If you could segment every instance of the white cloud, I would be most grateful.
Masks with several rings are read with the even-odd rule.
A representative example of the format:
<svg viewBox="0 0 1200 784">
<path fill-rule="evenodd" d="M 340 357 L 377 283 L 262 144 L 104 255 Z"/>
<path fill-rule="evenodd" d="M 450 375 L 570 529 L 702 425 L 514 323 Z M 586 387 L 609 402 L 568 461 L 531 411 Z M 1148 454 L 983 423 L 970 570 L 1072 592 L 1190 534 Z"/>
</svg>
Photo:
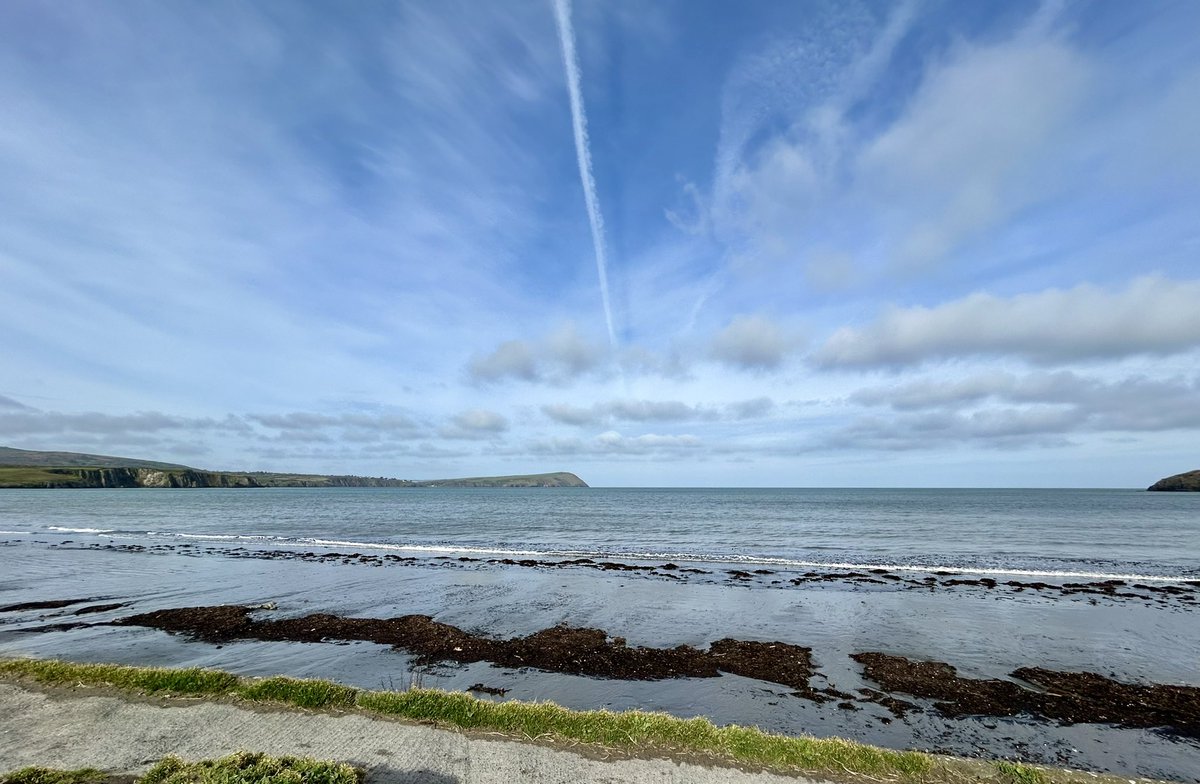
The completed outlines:
<svg viewBox="0 0 1200 784">
<path fill-rule="evenodd" d="M 233 415 L 221 419 L 204 417 L 187 417 L 151 411 L 117 415 L 94 412 L 68 413 L 27 409 L 12 413 L 0 413 L 0 437 L 17 438 L 32 436 L 60 436 L 67 439 L 81 435 L 113 437 L 127 437 L 131 435 L 157 434 L 168 431 L 228 431 L 245 433 L 249 429 L 245 422 Z"/>
<path fill-rule="evenodd" d="M 750 316 L 741 315 L 736 317 L 723 329 L 714 336 L 710 345 L 710 355 L 715 359 L 733 367 L 750 370 L 770 370 L 779 367 L 796 344 L 796 338 L 790 335 L 779 325 L 765 317 L 756 315 Z"/>
<path fill-rule="evenodd" d="M 1037 363 L 1119 358 L 1137 354 L 1164 355 L 1200 347 L 1200 281 L 1178 281 L 1154 276 L 1135 279 L 1122 291 L 1108 291 L 1087 283 L 1066 290 L 1052 289 L 1005 298 L 981 292 L 933 307 L 892 308 L 864 327 L 842 327 L 812 356 L 819 365 L 830 367 L 906 366 L 929 360 L 975 356 L 1013 356 Z"/>
<path fill-rule="evenodd" d="M 452 418 L 449 426 L 443 428 L 438 432 L 443 438 L 454 439 L 470 439 L 493 438 L 509 429 L 509 423 L 506 417 L 496 412 L 485 409 L 472 409 L 458 413 Z"/>
<path fill-rule="evenodd" d="M 960 47 L 947 62 L 931 69 L 902 117 L 863 150 L 857 164 L 861 184 L 874 188 L 885 204 L 898 204 L 906 213 L 900 243 L 902 264 L 918 266 L 943 261 L 963 243 L 1004 220 L 1028 203 L 1045 197 L 1059 186 L 1053 175 L 1042 171 L 1052 150 L 1060 150 L 1063 134 L 1081 103 L 1091 76 L 1091 67 L 1074 49 L 1051 39 L 1030 41 L 1022 37 L 995 46 Z"/>
<path fill-rule="evenodd" d="M 594 407 L 580 407 L 567 404 L 556 403 L 543 405 L 541 409 L 546 416 L 559 423 L 578 426 L 593 425 L 605 417 L 603 412 Z"/>
<path fill-rule="evenodd" d="M 869 407 L 887 406 L 893 413 L 886 417 L 871 415 L 857 417 L 848 425 L 834 429 L 815 440 L 814 449 L 850 449 L 931 450 L 974 443 L 1009 448 L 1062 444 L 1077 435 L 1093 433 L 1145 434 L 1172 431 L 1186 432 L 1200 427 L 1200 378 L 1150 378 L 1139 376 L 1110 380 L 1063 371 L 1020 374 L 987 372 L 956 379 L 925 379 L 863 389 L 849 396 L 852 403 Z"/>
<path fill-rule="evenodd" d="M 610 430 L 589 439 L 570 438 L 535 441 L 521 448 L 520 453 L 548 456 L 565 456 L 584 457 L 617 456 L 666 457 L 683 454 L 693 454 L 702 448 L 703 442 L 696 436 L 690 434 L 668 435 L 651 433 L 628 437 L 618 431 Z"/>
<path fill-rule="evenodd" d="M 516 340 L 502 342 L 492 353 L 472 358 L 467 369 L 472 378 L 481 382 L 491 382 L 509 378 L 531 381 L 536 380 L 539 374 L 533 347 L 524 341 Z"/>
<path fill-rule="evenodd" d="M 765 417 L 771 413 L 776 407 L 774 402 L 771 398 L 763 396 L 729 404 L 727 410 L 730 416 L 734 419 L 740 420 L 757 419 Z"/>
<path fill-rule="evenodd" d="M 747 400 L 736 401 L 723 405 L 690 405 L 681 401 L 667 400 L 660 401 L 623 399 L 593 404 L 590 408 L 561 403 L 546 404 L 541 407 L 543 414 L 556 422 L 576 426 L 593 426 L 609 422 L 687 422 L 760 419 L 770 414 L 775 406 L 774 401 L 765 396 Z"/>
<path fill-rule="evenodd" d="M 551 383 L 565 383 L 597 369 L 609 359 L 610 354 L 604 346 L 584 337 L 573 322 L 567 322 L 537 341 L 510 340 L 502 343 L 490 353 L 471 358 L 467 369 L 469 377 L 477 383 L 499 382 L 508 379 L 526 381 L 547 381 Z"/>
</svg>

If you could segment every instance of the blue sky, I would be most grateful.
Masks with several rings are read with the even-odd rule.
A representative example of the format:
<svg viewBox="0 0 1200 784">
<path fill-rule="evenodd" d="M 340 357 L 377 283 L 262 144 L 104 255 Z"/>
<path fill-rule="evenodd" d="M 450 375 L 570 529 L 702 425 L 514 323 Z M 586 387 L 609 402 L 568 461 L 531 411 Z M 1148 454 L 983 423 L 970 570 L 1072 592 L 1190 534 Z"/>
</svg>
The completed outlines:
<svg viewBox="0 0 1200 784">
<path fill-rule="evenodd" d="M 572 469 L 594 485 L 1140 486 L 1200 463 L 1200 5 L 1188 2 L 566 2 L 455 3 L 10 2 L 0 3 L 0 444 L 122 454 L 218 468 L 356 473 L 414 478 Z"/>
</svg>

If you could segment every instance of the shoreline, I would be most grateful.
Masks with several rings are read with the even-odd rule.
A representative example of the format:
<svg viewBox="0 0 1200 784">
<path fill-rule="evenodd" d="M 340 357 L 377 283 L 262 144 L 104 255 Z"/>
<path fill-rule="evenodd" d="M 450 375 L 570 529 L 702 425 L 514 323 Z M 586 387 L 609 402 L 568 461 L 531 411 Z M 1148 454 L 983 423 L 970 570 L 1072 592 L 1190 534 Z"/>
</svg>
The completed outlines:
<svg viewBox="0 0 1200 784">
<path fill-rule="evenodd" d="M 807 584 L 840 583 L 865 587 L 884 586 L 902 590 L 930 590 L 968 588 L 1015 593 L 1029 591 L 1049 595 L 1098 597 L 1110 600 L 1135 600 L 1200 608 L 1200 580 L 1189 577 L 1162 577 L 1126 575 L 1126 579 L 1105 575 L 1105 579 L 1074 582 L 1085 574 L 1060 574 L 1047 580 L 996 580 L 995 576 L 1046 575 L 1042 572 L 905 567 L 885 567 L 872 565 L 818 564 L 819 571 L 797 568 L 749 569 L 766 562 L 715 562 L 711 560 L 679 558 L 665 562 L 648 556 L 630 563 L 610 557 L 579 557 L 550 560 L 535 558 L 486 558 L 469 555 L 432 555 L 437 552 L 464 552 L 437 548 L 411 548 L 422 555 L 403 556 L 390 552 L 380 555 L 363 554 L 353 549 L 399 549 L 395 546 L 358 546 L 362 543 L 348 543 L 337 550 L 315 551 L 311 545 L 293 545 L 294 549 L 253 549 L 242 546 L 223 547 L 190 543 L 122 544 L 93 542 L 85 544 L 67 540 L 51 545 L 57 549 L 97 550 L 138 554 L 178 554 L 192 557 L 217 556 L 229 558 L 326 563 L 371 567 L 513 567 L 542 570 L 578 569 L 620 573 L 683 582 L 693 581 L 773 588 L 801 587 Z M 699 565 L 682 568 L 676 561 Z M 920 581 L 905 575 L 925 574 Z M 469 551 L 486 554 L 492 551 L 477 549 Z M 747 568 L 725 568 L 737 565 Z"/>
<path fill-rule="evenodd" d="M 717 766 L 715 780 L 724 780 L 740 771 L 758 772 L 764 780 L 774 780 L 769 774 L 816 776 L 832 782 L 878 781 L 880 776 L 920 784 L 939 784 L 966 780 L 988 784 L 1057 784 L 1077 781 L 1080 771 L 1023 765 L 1000 760 L 978 760 L 882 749 L 843 740 L 780 736 L 745 727 L 719 727 L 704 719 L 682 719 L 648 712 L 572 711 L 551 703 L 498 702 L 425 688 L 398 692 L 365 691 L 326 681 L 285 678 L 245 678 L 214 670 L 176 670 L 105 665 L 80 665 L 47 660 L 0 660 L 0 679 L 19 689 L 44 695 L 47 700 L 152 699 L 158 705 L 194 707 L 211 704 L 238 711 L 258 704 L 288 713 L 301 709 L 308 716 L 359 716 L 375 721 L 386 719 L 432 724 L 438 732 L 448 729 L 466 733 L 469 741 L 477 733 L 564 750 L 585 759 L 648 761 L 666 758 L 679 765 Z M 1096 784 L 1127 784 L 1134 779 L 1084 772 Z M 105 708 L 105 721 L 110 723 L 116 710 Z M 188 727 L 193 734 L 203 735 L 203 727 Z"/>
<path fill-rule="evenodd" d="M 845 737 L 884 748 L 928 750 L 943 754 L 1014 759 L 1029 763 L 1189 781 L 1200 768 L 1200 742 L 1157 730 L 1088 723 L 1065 724 L 1006 709 L 965 716 L 933 707 L 947 697 L 914 697 L 869 678 L 853 654 L 876 653 L 903 658 L 902 667 L 934 661 L 956 668 L 957 687 L 986 692 L 1021 668 L 1102 675 L 1106 684 L 1199 684 L 1184 654 L 1200 641 L 1193 623 L 1195 603 L 1167 593 L 1107 585 L 1031 589 L 952 574 L 915 576 L 831 571 L 812 577 L 780 570 L 690 569 L 686 564 L 614 562 L 566 563 L 542 559 L 476 560 L 329 549 L 279 551 L 209 545 L 81 547 L 26 540 L 3 548 L 13 568 L 0 578 L 0 606 L 30 608 L 0 614 L 0 654 L 181 667 L 214 667 L 252 677 L 277 673 L 330 679 L 370 690 L 422 684 L 456 692 L 502 690 L 507 701 L 553 700 L 574 709 L 655 710 L 681 717 L 704 715 L 719 723 L 757 726 L 782 734 Z M 249 639 L 204 643 L 153 628 L 109 623 L 166 608 L 270 604 L 281 608 L 255 617 L 293 619 L 322 614 L 360 620 L 424 615 L 478 638 L 508 642 L 560 626 L 597 630 L 606 643 L 625 636 L 628 648 L 708 650 L 715 639 L 811 647 L 809 692 L 755 677 L 755 672 L 657 680 L 629 680 L 481 661 L 421 663 L 419 654 L 372 641 L 330 639 L 325 644 Z M 29 607 L 85 599 L 57 607 Z"/>
<path fill-rule="evenodd" d="M 0 530 L 0 537 L 55 537 L 62 541 L 33 540 L 61 548 L 72 544 L 74 549 L 113 549 L 131 552 L 163 552 L 193 547 L 209 547 L 213 553 L 226 554 L 252 552 L 269 558 L 314 557 L 313 548 L 338 548 L 323 556 L 349 555 L 340 551 L 381 551 L 389 561 L 397 561 L 397 553 L 402 561 L 424 558 L 525 566 L 561 566 L 611 563 L 630 572 L 658 563 L 704 565 L 713 569 L 765 567 L 794 572 L 816 569 L 844 572 L 864 571 L 949 576 L 970 575 L 986 579 L 1001 577 L 1040 578 L 1062 581 L 1176 583 L 1200 588 L 1200 573 L 1176 574 L 1151 574 L 1131 572 L 1039 569 L 963 564 L 892 563 L 869 561 L 828 561 L 727 553 L 634 552 L 575 549 L 522 549 L 461 545 L 408 544 L 309 537 L 288 538 L 274 535 L 186 533 L 50 526 L 46 531 Z M 0 540 L 0 546 L 24 541 L 20 538 Z M 66 538 L 74 536 L 109 540 L 105 542 Z M 150 544 L 116 544 L 116 540 L 131 540 Z M 251 550 L 247 547 L 272 548 Z"/>
<path fill-rule="evenodd" d="M 93 625 L 146 627 L 212 644 L 249 640 L 319 644 L 358 641 L 385 645 L 416 656 L 416 666 L 484 662 L 494 667 L 521 668 L 622 681 L 652 681 L 737 675 L 788 688 L 790 696 L 818 703 L 837 702 L 840 710 L 859 711 L 866 702 L 884 707 L 896 719 L 928 710 L 949 718 L 1022 716 L 1063 726 L 1087 723 L 1156 730 L 1200 741 L 1200 686 L 1126 683 L 1091 672 L 1067 672 L 1029 664 L 1012 671 L 1005 680 L 961 677 L 954 666 L 942 661 L 912 659 L 876 651 L 851 652 L 849 658 L 863 666 L 864 679 L 872 685 L 850 692 L 837 688 L 813 661 L 811 648 L 788 642 L 718 639 L 702 650 L 684 644 L 674 648 L 628 647 L 625 638 L 597 629 L 556 626 L 525 636 L 506 639 L 470 632 L 419 614 L 382 619 L 339 616 L 323 613 L 276 619 L 261 617 L 279 609 L 273 602 L 262 606 L 228 605 L 166 609 L 132 615 Z M 479 683 L 472 690 L 503 695 L 505 690 Z M 47 601 L 32 604 L 58 608 L 81 602 Z M 49 631 L 63 631 L 68 625 L 51 624 Z M 106 612 L 118 605 L 98 605 Z M 815 676 L 826 685 L 814 685 Z"/>
</svg>

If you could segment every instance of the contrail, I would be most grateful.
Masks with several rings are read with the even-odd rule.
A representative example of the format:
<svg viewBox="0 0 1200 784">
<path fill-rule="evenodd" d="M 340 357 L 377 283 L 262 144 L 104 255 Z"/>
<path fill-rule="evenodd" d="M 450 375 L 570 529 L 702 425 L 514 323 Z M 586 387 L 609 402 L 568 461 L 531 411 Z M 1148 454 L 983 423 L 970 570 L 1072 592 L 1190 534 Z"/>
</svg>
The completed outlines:
<svg viewBox="0 0 1200 784">
<path fill-rule="evenodd" d="M 607 269 L 607 254 L 604 236 L 604 223 L 597 196 L 589 145 L 586 116 L 581 93 L 581 80 L 575 45 L 569 0 L 554 0 L 554 9 L 567 79 L 578 165 L 590 224 L 602 300 L 610 343 L 613 348 L 618 347 L 610 302 Z"/>
</svg>

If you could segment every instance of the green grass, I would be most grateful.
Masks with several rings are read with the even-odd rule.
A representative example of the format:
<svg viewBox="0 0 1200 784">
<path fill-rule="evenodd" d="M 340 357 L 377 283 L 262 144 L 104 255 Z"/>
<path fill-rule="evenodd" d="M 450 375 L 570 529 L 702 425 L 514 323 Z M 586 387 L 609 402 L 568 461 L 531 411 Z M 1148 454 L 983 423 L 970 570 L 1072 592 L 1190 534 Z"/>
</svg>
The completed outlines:
<svg viewBox="0 0 1200 784">
<path fill-rule="evenodd" d="M 363 772 L 345 763 L 290 757 L 273 757 L 263 754 L 242 751 L 219 759 L 188 762 L 172 756 L 161 760 L 144 775 L 136 780 L 136 784 L 361 784 Z M 85 769 L 68 771 L 30 767 L 0 775 L 0 784 L 101 784 L 123 780 L 94 769 Z M 125 777 L 124 781 L 134 781 L 133 777 Z"/>
<path fill-rule="evenodd" d="M 99 784 L 107 780 L 108 776 L 104 772 L 89 768 L 68 771 L 35 767 L 27 767 L 4 774 L 0 774 L 0 784 Z"/>
<path fill-rule="evenodd" d="M 49 686 L 80 685 L 105 686 L 151 694 L 178 695 L 206 695 L 296 706 L 309 709 L 356 708 L 372 714 L 436 723 L 459 728 L 495 731 L 530 738 L 550 738 L 633 750 L 655 748 L 667 751 L 696 752 L 733 762 L 812 772 L 853 772 L 913 779 L 933 766 L 932 758 L 920 753 L 891 751 L 842 740 L 781 736 L 741 726 L 718 727 L 704 718 L 682 719 L 661 713 L 642 712 L 573 711 L 551 703 L 493 702 L 463 694 L 424 688 L 401 692 L 359 690 L 325 681 L 281 677 L 250 679 L 212 670 L 148 668 L 101 664 L 79 664 L 49 660 L 0 660 L 0 676 L 29 678 Z"/>
<path fill-rule="evenodd" d="M 639 711 L 571 710 L 549 702 L 493 702 L 462 693 L 420 688 L 400 692 L 361 690 L 326 681 L 277 677 L 254 679 L 212 670 L 147 668 L 102 664 L 79 664 L 50 660 L 0 660 L 0 679 L 27 679 L 51 686 L 105 686 L 144 694 L 206 696 L 324 710 L 357 710 L 367 714 L 433 723 L 445 727 L 496 732 L 512 736 L 597 745 L 634 754 L 702 756 L 706 760 L 810 774 L 841 780 L 865 778 L 915 784 L 1063 784 L 1079 780 L 1069 773 L 1004 762 L 988 763 L 883 749 L 846 740 L 785 736 L 737 725 L 719 726 L 704 718 L 684 719 L 661 713 Z M 188 779 L 162 778 L 145 784 L 180 784 L 184 782 L 235 784 L 235 779 Z M 13 784 L 91 784 L 83 781 L 28 780 Z M 1113 776 L 1091 777 L 1093 784 L 1123 782 Z M 310 779 L 316 781 L 343 782 L 339 779 Z"/>
<path fill-rule="evenodd" d="M 246 700 L 269 702 L 280 702 L 311 709 L 338 707 L 344 708 L 355 706 L 358 690 L 327 681 L 298 679 L 278 676 L 258 680 L 242 681 L 235 688 L 236 695 Z"/>
<path fill-rule="evenodd" d="M 1023 764 L 1006 761 L 997 761 L 995 766 L 1002 779 L 1007 784 L 1049 784 L 1049 777 L 1039 769 Z"/>
<path fill-rule="evenodd" d="M 139 780 L 137 784 L 359 784 L 362 778 L 361 772 L 347 764 L 327 761 L 288 757 L 277 758 L 255 753 L 240 752 L 221 759 L 187 762 L 175 757 L 168 757 L 159 762 Z"/>
<path fill-rule="evenodd" d="M 0 488 L 9 487 L 42 486 L 49 484 L 60 484 L 80 481 L 78 473 L 70 468 L 62 469 L 55 469 L 39 467 L 0 467 Z"/>
<path fill-rule="evenodd" d="M 104 664 L 80 664 L 51 660 L 0 660 L 0 673 L 28 677 L 48 685 L 103 685 L 153 694 L 195 695 L 229 693 L 241 683 L 241 679 L 229 673 L 195 668 L 179 669 L 135 667 Z"/>
</svg>

